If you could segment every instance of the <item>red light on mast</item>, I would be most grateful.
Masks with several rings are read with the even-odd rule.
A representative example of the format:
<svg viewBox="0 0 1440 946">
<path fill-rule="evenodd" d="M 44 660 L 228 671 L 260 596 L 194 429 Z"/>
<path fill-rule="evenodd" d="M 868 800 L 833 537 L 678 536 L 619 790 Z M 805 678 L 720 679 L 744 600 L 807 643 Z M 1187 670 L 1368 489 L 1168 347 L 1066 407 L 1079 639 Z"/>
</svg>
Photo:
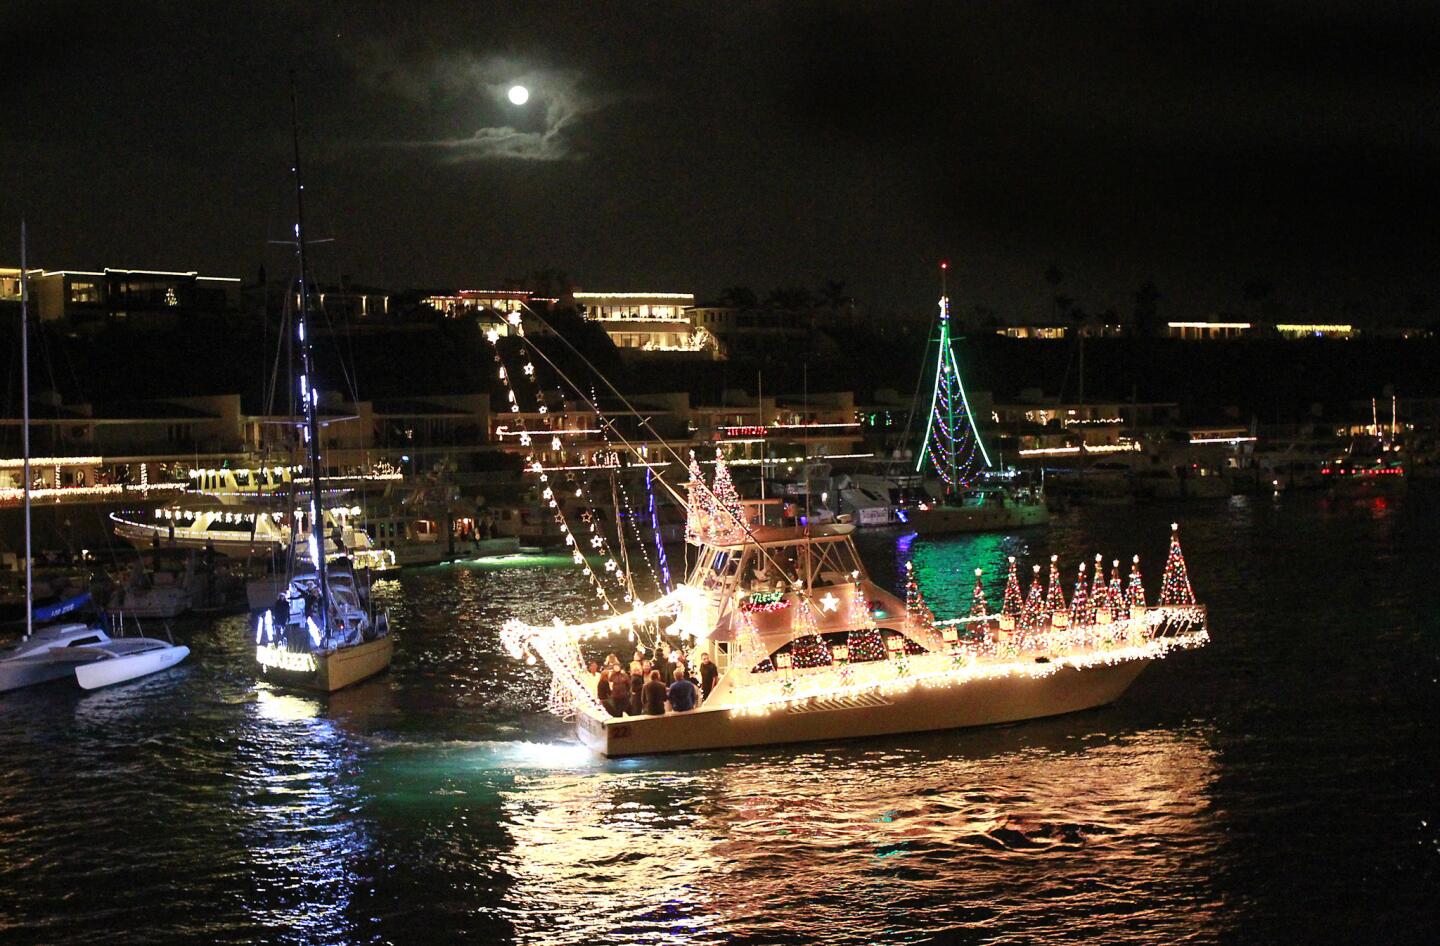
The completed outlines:
<svg viewBox="0 0 1440 946">
<path fill-rule="evenodd" d="M 948 261 L 940 261 L 940 267 L 943 271 L 948 269 Z"/>
</svg>

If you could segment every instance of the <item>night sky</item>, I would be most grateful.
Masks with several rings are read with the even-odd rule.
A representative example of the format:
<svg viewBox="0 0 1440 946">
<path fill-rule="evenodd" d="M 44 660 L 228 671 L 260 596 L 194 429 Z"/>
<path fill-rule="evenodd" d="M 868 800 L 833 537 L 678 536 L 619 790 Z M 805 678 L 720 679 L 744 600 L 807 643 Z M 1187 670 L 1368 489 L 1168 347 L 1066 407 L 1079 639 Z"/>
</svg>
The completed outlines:
<svg viewBox="0 0 1440 946">
<path fill-rule="evenodd" d="M 1270 302 L 1299 317 L 1422 322 L 1436 319 L 1440 159 L 1440 8 L 1381 2 L 1132 3 L 567 3 L 298 4 L 23 3 L 6 8 L 5 134 L 0 142 L 0 221 L 30 220 L 32 263 L 49 268 L 148 267 L 252 277 L 260 264 L 289 265 L 278 247 L 290 220 L 287 70 L 298 71 L 313 234 L 337 240 L 318 251 L 320 274 L 390 287 L 486 288 L 544 267 L 560 268 L 582 289 L 692 290 L 703 297 L 740 283 L 759 290 L 840 279 L 862 304 L 925 313 L 934 294 L 934 261 L 953 259 L 957 307 L 987 306 L 1002 317 L 1050 317 L 1057 292 L 1094 311 L 1130 312 L 1138 285 L 1153 280 L 1165 319 L 1250 311 L 1246 283 L 1273 286 Z M 531 103 L 517 109 L 503 95 L 514 81 L 531 86 Z"/>
</svg>

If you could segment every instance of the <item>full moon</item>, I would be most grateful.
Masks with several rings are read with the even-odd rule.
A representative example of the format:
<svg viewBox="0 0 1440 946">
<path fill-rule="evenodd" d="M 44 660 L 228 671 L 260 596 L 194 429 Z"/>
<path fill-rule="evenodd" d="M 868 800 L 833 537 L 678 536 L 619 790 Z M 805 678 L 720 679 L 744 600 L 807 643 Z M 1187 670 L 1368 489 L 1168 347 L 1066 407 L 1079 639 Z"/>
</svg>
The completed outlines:
<svg viewBox="0 0 1440 946">
<path fill-rule="evenodd" d="M 511 103 L 518 106 L 524 104 L 528 101 L 530 93 L 527 88 L 522 85 L 514 85 L 508 91 L 508 98 Z"/>
</svg>

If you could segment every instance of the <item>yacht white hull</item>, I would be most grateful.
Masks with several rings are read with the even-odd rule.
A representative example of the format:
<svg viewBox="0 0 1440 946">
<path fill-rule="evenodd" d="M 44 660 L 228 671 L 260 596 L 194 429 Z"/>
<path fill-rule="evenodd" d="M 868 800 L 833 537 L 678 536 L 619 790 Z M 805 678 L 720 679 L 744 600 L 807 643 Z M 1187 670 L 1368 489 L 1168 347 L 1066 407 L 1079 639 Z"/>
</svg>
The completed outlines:
<svg viewBox="0 0 1440 946">
<path fill-rule="evenodd" d="M 623 717 L 603 722 L 581 714 L 576 730 L 581 741 L 607 757 L 627 756 L 856 738 L 1000 724 L 1070 713 L 1105 705 L 1118 699 L 1150 661 L 1136 659 L 1115 664 L 1064 668 L 1043 676 L 1021 675 L 978 679 L 951 686 L 918 686 L 896 693 L 867 692 L 859 695 L 797 703 L 757 715 L 729 708 L 706 709 L 656 716 Z"/>
<path fill-rule="evenodd" d="M 180 663 L 190 652 L 188 647 L 180 645 L 163 645 L 136 653 L 98 660 L 75 667 L 74 674 L 77 681 L 82 688 L 89 690 L 125 682 L 166 670 Z M 125 639 L 118 639 L 115 644 L 125 644 Z"/>
<path fill-rule="evenodd" d="M 209 547 L 223 556 L 242 559 L 282 554 L 288 543 L 280 540 L 254 536 L 244 531 L 227 532 L 212 530 L 198 530 L 181 527 L 172 531 L 166 527 L 122 519 L 117 515 L 111 514 L 115 535 L 141 550 L 152 548 L 157 541 L 161 547 L 172 547 L 200 551 Z"/>
<path fill-rule="evenodd" d="M 1012 504 L 969 507 L 938 505 L 925 510 L 915 509 L 909 513 L 909 525 L 920 535 L 966 532 L 996 531 L 1045 525 L 1049 522 L 1049 510 L 1042 502 L 1031 505 Z"/>
<path fill-rule="evenodd" d="M 377 639 L 323 653 L 305 655 L 308 659 L 301 664 L 283 667 L 260 663 L 260 672 L 263 678 L 280 686 L 325 693 L 334 692 L 379 674 L 390 666 L 393 655 L 393 642 L 388 635 Z"/>
</svg>

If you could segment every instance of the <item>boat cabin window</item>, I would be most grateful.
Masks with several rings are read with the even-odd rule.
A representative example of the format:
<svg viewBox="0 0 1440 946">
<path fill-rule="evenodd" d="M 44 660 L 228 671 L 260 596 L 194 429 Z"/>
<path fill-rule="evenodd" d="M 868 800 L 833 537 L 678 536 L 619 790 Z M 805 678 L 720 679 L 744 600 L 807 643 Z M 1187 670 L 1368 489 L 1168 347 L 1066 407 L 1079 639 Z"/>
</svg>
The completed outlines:
<svg viewBox="0 0 1440 946">
<path fill-rule="evenodd" d="M 84 646 L 101 643 L 101 638 L 97 636 L 88 636 L 90 637 L 78 638 L 65 644 L 68 647 L 73 647 Z"/>
</svg>

